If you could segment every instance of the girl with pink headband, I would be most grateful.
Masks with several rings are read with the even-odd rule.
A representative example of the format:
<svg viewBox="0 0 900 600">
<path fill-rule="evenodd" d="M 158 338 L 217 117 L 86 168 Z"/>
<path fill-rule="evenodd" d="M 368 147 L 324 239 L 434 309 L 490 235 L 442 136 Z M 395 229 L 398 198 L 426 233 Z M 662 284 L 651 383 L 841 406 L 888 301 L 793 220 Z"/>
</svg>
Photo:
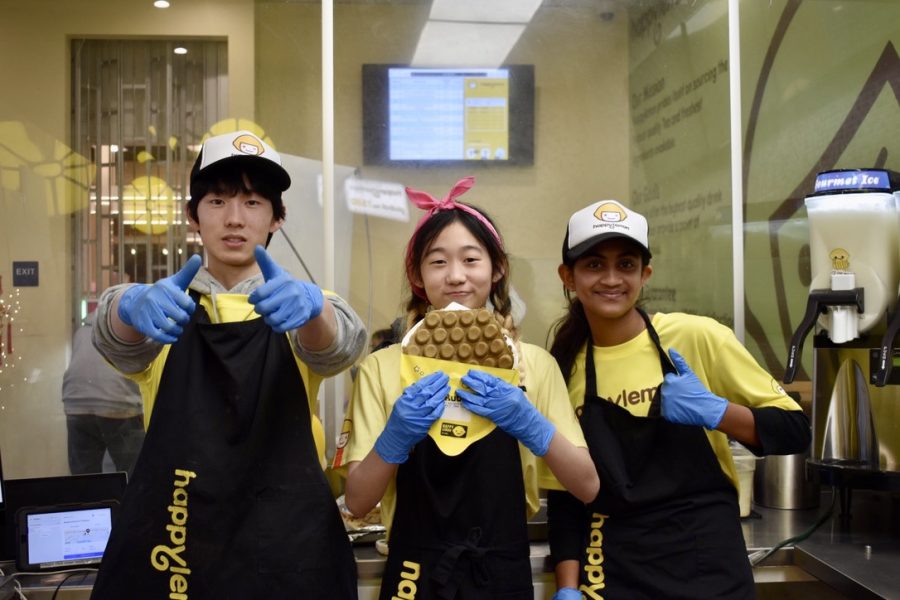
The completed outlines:
<svg viewBox="0 0 900 600">
<path fill-rule="evenodd" d="M 334 465 L 345 469 L 348 476 L 345 494 L 348 510 L 363 516 L 381 500 L 382 520 L 388 529 L 390 551 L 382 579 L 381 598 L 409 597 L 414 586 L 416 598 L 494 599 L 499 597 L 531 600 L 534 596 L 526 518 L 539 508 L 538 488 L 565 489 L 586 503 L 595 497 L 600 485 L 558 367 L 545 349 L 520 341 L 510 319 L 509 262 L 499 230 L 484 212 L 456 199 L 471 188 L 475 178 L 468 177 L 458 182 L 442 200 L 407 187 L 409 200 L 425 211 L 407 245 L 405 268 L 411 292 L 406 304 L 408 328 L 424 318 L 429 309 L 443 309 L 454 302 L 471 309 L 490 307 L 511 332 L 517 349 L 519 388 L 476 367 L 469 369 L 454 397 L 450 397 L 449 377 L 439 370 L 404 388 L 401 377 L 401 347 L 398 343 L 369 355 L 360 365 Z M 461 407 L 494 423 L 492 430 L 456 455 L 446 454 L 427 431 L 443 414 L 448 400 L 457 412 Z"/>
</svg>

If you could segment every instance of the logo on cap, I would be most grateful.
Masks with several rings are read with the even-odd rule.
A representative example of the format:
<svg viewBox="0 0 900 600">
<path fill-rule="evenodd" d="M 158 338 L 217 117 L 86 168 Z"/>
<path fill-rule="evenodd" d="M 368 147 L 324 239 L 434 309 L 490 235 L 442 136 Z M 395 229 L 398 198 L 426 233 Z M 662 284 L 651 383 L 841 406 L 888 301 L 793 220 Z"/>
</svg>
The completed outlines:
<svg viewBox="0 0 900 600">
<path fill-rule="evenodd" d="M 593 214 L 598 219 L 605 222 L 616 223 L 624 221 L 627 217 L 626 213 L 620 205 L 611 202 L 607 202 L 597 207 Z"/>
<path fill-rule="evenodd" d="M 247 134 L 242 134 L 235 138 L 232 143 L 235 148 L 242 154 L 254 156 L 260 156 L 265 153 L 265 149 L 261 141 L 254 136 Z"/>
</svg>

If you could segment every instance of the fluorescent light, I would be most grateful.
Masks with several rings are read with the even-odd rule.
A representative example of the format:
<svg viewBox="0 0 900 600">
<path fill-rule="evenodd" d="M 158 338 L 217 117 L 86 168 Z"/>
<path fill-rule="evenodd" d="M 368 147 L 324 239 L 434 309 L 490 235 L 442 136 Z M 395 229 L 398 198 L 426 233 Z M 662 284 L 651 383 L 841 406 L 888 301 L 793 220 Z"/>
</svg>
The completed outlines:
<svg viewBox="0 0 900 600">
<path fill-rule="evenodd" d="M 155 0 L 153 3 L 154 7 L 159 8 L 166 8 L 170 7 L 170 3 L 166 0 Z"/>
<path fill-rule="evenodd" d="M 458 23 L 429 21 L 423 29 L 411 65 L 417 67 L 476 67 L 493 68 L 501 65 L 525 29 L 525 24 Z"/>
<path fill-rule="evenodd" d="M 178 55 L 184 55 L 188 53 L 188 51 L 186 48 L 182 47 L 179 46 L 174 48 L 173 52 Z"/>
<path fill-rule="evenodd" d="M 541 4 L 543 0 L 433 0 L 428 21 L 422 31 L 411 64 L 418 67 L 496 67 L 502 64 Z"/>
<path fill-rule="evenodd" d="M 684 21 L 679 22 L 672 30 L 665 39 L 670 40 L 676 39 L 681 37 L 694 35 L 707 28 L 727 21 L 727 5 L 723 4 L 716 6 L 707 3 Z"/>
<path fill-rule="evenodd" d="M 486 23 L 528 23 L 541 4 L 543 0 L 492 0 L 487 2 L 483 0 L 433 0 L 429 20 Z"/>
</svg>

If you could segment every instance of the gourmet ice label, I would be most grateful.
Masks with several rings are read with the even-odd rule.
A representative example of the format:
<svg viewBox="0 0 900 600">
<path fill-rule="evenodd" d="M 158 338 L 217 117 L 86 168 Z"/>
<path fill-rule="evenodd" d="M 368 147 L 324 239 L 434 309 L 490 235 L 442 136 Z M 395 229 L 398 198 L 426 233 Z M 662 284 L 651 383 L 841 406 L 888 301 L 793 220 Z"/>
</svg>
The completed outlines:
<svg viewBox="0 0 900 600">
<path fill-rule="evenodd" d="M 858 171 L 837 171 L 821 173 L 816 177 L 814 192 L 846 190 L 890 190 L 888 172 L 879 170 L 860 170 Z"/>
</svg>

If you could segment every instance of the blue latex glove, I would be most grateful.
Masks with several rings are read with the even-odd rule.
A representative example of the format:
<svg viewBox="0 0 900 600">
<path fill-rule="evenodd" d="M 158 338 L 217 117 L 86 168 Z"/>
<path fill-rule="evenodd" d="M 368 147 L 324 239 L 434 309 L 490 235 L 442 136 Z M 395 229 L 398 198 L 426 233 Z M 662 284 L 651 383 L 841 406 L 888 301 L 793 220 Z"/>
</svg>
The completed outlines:
<svg viewBox="0 0 900 600">
<path fill-rule="evenodd" d="M 126 288 L 119 298 L 117 314 L 122 322 L 143 334 L 161 343 L 168 344 L 176 342 L 196 307 L 194 300 L 185 292 L 202 264 L 200 255 L 193 255 L 178 272 L 153 284 L 137 284 Z"/>
<path fill-rule="evenodd" d="M 521 389 L 485 372 L 473 369 L 461 378 L 461 383 L 469 388 L 471 392 L 461 388 L 457 390 L 457 395 L 462 401 L 462 405 L 469 410 L 492 421 L 503 430 L 516 438 L 538 456 L 546 454 L 555 431 L 555 426 L 548 421 L 526 397 Z"/>
<path fill-rule="evenodd" d="M 374 449 L 385 462 L 396 464 L 404 463 L 407 459 L 411 448 L 426 436 L 430 427 L 443 413 L 445 400 L 450 392 L 449 377 L 442 372 L 438 371 L 419 380 L 407 387 L 395 403 L 384 429 L 375 442 Z"/>
<path fill-rule="evenodd" d="M 712 430 L 719 426 L 729 401 L 710 392 L 702 382 L 698 379 L 682 356 L 676 351 L 670 348 L 669 355 L 679 374 L 666 373 L 661 390 L 662 401 L 661 408 L 662 415 L 667 421 L 688 425 L 702 426 Z"/>
<path fill-rule="evenodd" d="M 250 293 L 248 301 L 255 306 L 255 311 L 263 317 L 265 322 L 277 333 L 283 333 L 299 328 L 321 313 L 324 303 L 324 297 L 320 288 L 313 284 L 296 279 L 278 265 L 268 254 L 262 246 L 256 245 L 255 256 L 266 282 Z"/>
<path fill-rule="evenodd" d="M 580 591 L 574 588 L 570 587 L 563 587 L 556 592 L 552 598 L 552 600 L 582 600 L 582 595 Z"/>
</svg>

